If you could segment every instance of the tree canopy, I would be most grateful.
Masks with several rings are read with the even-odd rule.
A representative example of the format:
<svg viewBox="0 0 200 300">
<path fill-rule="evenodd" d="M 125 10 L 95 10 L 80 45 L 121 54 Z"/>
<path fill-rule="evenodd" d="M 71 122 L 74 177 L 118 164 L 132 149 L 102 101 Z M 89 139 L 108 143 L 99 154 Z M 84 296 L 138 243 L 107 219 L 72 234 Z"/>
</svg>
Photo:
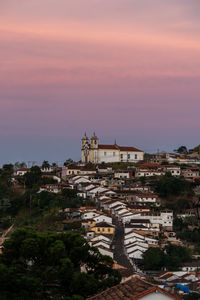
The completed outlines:
<svg viewBox="0 0 200 300">
<path fill-rule="evenodd" d="M 191 183 L 187 181 L 182 178 L 177 178 L 168 174 L 167 174 L 155 182 L 155 190 L 159 195 L 160 197 L 177 196 L 185 194 L 189 194 L 191 195 L 193 194 L 192 185 Z"/>
<path fill-rule="evenodd" d="M 180 146 L 179 148 L 174 150 L 176 152 L 180 154 L 187 154 L 188 152 L 187 147 L 185 146 Z"/>
<path fill-rule="evenodd" d="M 168 244 L 164 249 L 156 248 L 149 248 L 143 255 L 143 268 L 146 270 L 160 270 L 164 268 L 166 268 L 169 270 L 176 270 L 180 267 L 181 263 L 191 261 L 191 254 L 188 248 L 180 246 Z"/>
<path fill-rule="evenodd" d="M 70 232 L 57 234 L 38 233 L 30 229 L 22 229 L 15 231 L 9 240 L 5 242 L 3 253 L 0 258 L 0 287 L 2 300 L 23 299 L 83 299 L 120 282 L 120 275 L 117 271 L 112 269 L 113 262 L 110 257 L 101 255 L 97 249 L 90 247 L 86 241 L 79 234 Z"/>
</svg>

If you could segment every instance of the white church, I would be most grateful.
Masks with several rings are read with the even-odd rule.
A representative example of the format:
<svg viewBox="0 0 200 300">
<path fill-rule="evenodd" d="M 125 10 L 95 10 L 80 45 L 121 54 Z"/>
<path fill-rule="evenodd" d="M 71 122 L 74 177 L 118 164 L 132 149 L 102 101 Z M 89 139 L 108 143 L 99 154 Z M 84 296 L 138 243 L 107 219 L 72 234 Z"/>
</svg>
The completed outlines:
<svg viewBox="0 0 200 300">
<path fill-rule="evenodd" d="M 99 163 L 128 162 L 135 162 L 142 161 L 144 158 L 144 152 L 141 150 L 137 149 L 134 147 L 130 147 L 120 146 L 115 143 L 115 144 L 111 145 L 99 144 L 99 141 L 97 137 L 94 133 L 90 140 L 85 133 L 84 137 L 82 138 L 81 159 L 82 163 Z"/>
</svg>

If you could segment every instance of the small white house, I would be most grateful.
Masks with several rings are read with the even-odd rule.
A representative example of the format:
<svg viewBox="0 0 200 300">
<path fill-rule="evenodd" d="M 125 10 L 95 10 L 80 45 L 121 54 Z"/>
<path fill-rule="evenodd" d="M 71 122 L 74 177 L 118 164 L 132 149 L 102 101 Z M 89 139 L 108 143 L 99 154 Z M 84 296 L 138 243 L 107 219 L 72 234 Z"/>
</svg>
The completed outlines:
<svg viewBox="0 0 200 300">
<path fill-rule="evenodd" d="M 87 211 L 82 214 L 82 219 L 86 219 L 84 220 L 88 219 L 92 219 L 100 214 L 93 210 L 91 211 Z"/>
<path fill-rule="evenodd" d="M 96 223 L 105 222 L 111 224 L 112 224 L 112 218 L 105 215 L 99 215 L 93 218 Z"/>
</svg>

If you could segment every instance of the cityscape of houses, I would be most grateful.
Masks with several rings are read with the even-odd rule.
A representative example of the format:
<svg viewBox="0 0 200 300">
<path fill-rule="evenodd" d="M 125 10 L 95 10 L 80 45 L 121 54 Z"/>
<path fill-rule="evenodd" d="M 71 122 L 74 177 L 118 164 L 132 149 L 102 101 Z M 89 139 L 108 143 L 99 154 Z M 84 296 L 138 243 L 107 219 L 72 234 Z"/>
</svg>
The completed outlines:
<svg viewBox="0 0 200 300">
<path fill-rule="evenodd" d="M 151 248 L 164 249 L 168 244 L 183 246 L 183 241 L 178 237 L 174 228 L 174 211 L 162 205 L 163 200 L 150 184 L 153 179 L 168 176 L 175 178 L 182 178 L 188 182 L 196 183 L 197 188 L 200 181 L 199 167 L 200 159 L 199 153 L 190 152 L 186 154 L 163 152 L 145 156 L 144 152 L 133 147 L 121 147 L 116 144 L 112 145 L 100 145 L 95 133 L 89 142 L 86 133 L 82 140 L 82 160 L 77 163 L 73 162 L 61 167 L 57 166 L 50 166 L 40 167 L 43 177 L 54 179 L 54 183 L 50 183 L 40 186 L 38 193 L 47 192 L 58 194 L 65 189 L 70 189 L 76 192 L 77 196 L 84 200 L 90 199 L 94 205 L 75 208 L 66 207 L 64 211 L 65 217 L 63 224 L 79 222 L 84 231 L 84 237 L 92 247 L 96 247 L 102 255 L 110 256 L 115 262 L 114 266 L 122 272 L 122 285 L 116 286 L 119 290 L 131 280 L 139 284 L 150 275 L 141 268 L 141 263 L 145 252 Z M 200 289 L 199 261 L 195 261 L 182 264 L 181 268 L 173 272 L 163 270 L 161 273 L 151 274 L 157 284 L 157 288 L 163 297 L 157 299 L 166 299 L 166 292 L 169 297 L 176 299 L 183 294 L 187 294 L 191 291 L 199 293 Z M 31 168 L 19 168 L 14 172 L 13 181 L 29 172 Z M 187 209 L 176 217 L 182 219 L 189 217 L 195 217 L 194 209 Z M 90 299 L 108 299 L 96 297 Z M 155 293 L 155 288 L 150 293 Z"/>
</svg>

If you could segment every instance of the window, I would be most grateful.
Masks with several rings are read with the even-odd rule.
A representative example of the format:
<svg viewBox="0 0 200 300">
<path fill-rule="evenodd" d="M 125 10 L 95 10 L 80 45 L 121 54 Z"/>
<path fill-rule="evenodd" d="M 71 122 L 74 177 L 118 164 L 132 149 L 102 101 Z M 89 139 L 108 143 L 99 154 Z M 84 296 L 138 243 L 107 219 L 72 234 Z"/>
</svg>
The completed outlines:
<svg viewBox="0 0 200 300">
<path fill-rule="evenodd" d="M 106 152 L 104 152 L 104 156 L 106 156 Z"/>
<path fill-rule="evenodd" d="M 135 155 L 135 159 L 137 159 L 138 158 L 136 153 Z"/>
<path fill-rule="evenodd" d="M 130 154 L 129 155 L 128 153 L 127 158 L 130 159 Z"/>
<path fill-rule="evenodd" d="M 103 233 L 104 232 L 104 228 L 102 228 Z"/>
<path fill-rule="evenodd" d="M 121 156 L 121 159 L 123 159 L 123 154 L 119 155 Z"/>
<path fill-rule="evenodd" d="M 113 156 L 115 156 L 115 152 L 113 152 Z"/>
<path fill-rule="evenodd" d="M 100 228 L 96 229 L 100 232 Z"/>
<path fill-rule="evenodd" d="M 108 232 L 110 232 L 110 228 L 108 228 Z"/>
</svg>

